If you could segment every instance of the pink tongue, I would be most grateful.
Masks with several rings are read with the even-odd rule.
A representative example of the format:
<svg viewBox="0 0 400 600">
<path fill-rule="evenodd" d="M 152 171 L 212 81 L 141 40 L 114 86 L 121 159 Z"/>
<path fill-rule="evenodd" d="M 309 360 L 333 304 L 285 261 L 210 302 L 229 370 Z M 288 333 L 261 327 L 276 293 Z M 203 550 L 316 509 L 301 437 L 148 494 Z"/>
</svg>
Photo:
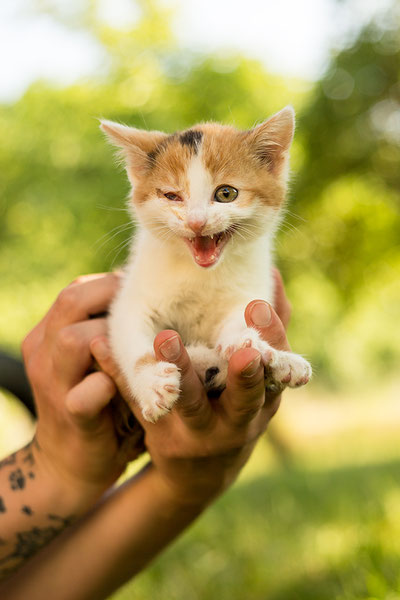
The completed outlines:
<svg viewBox="0 0 400 600">
<path fill-rule="evenodd" d="M 214 262 L 216 251 L 217 245 L 216 247 L 217 238 L 211 239 L 211 236 L 197 236 L 194 238 L 193 245 L 196 262 L 200 264 L 205 264 Z"/>
</svg>

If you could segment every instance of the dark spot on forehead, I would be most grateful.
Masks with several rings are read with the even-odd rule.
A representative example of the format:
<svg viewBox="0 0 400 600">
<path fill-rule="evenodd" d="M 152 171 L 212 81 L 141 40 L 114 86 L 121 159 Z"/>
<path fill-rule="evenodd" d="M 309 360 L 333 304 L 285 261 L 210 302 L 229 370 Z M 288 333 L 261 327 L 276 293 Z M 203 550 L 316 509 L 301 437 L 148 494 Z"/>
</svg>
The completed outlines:
<svg viewBox="0 0 400 600">
<path fill-rule="evenodd" d="M 202 131 L 194 130 L 188 130 L 179 134 L 175 133 L 168 136 L 157 146 L 147 154 L 150 168 L 154 167 L 159 155 L 163 153 L 172 142 L 178 140 L 182 146 L 187 146 L 196 155 L 203 136 Z"/>
<path fill-rule="evenodd" d="M 179 135 L 179 140 L 182 145 L 189 146 L 197 155 L 199 145 L 200 145 L 203 135 L 202 131 L 194 130 L 187 130 Z"/>
</svg>

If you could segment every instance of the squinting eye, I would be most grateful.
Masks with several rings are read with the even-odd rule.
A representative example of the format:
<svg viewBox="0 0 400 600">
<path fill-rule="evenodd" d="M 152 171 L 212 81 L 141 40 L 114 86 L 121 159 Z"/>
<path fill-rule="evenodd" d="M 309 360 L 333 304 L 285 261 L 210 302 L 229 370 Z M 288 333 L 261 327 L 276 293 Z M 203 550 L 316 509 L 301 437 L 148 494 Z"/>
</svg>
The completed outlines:
<svg viewBox="0 0 400 600">
<path fill-rule="evenodd" d="M 170 193 L 165 193 L 164 195 L 167 199 L 175 201 L 181 201 L 181 198 L 176 194 L 172 192 L 168 192 Z"/>
<path fill-rule="evenodd" d="M 218 188 L 215 192 L 214 199 L 219 202 L 230 202 L 234 201 L 237 197 L 239 192 L 238 191 L 238 190 L 230 186 L 226 185 Z"/>
</svg>

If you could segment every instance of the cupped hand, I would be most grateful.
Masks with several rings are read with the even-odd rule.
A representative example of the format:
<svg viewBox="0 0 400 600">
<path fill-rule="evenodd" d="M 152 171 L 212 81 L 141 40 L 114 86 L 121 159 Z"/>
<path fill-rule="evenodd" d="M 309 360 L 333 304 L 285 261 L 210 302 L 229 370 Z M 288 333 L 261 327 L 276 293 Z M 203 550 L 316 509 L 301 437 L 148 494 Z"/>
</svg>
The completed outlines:
<svg viewBox="0 0 400 600">
<path fill-rule="evenodd" d="M 90 342 L 100 335 L 106 335 L 106 320 L 103 316 L 119 286 L 120 276 L 114 273 L 85 276 L 78 279 L 60 293 L 56 301 L 42 320 L 23 341 L 22 349 L 27 372 L 33 391 L 38 414 L 38 424 L 32 449 L 35 454 L 36 463 L 48 477 L 49 485 L 58 487 L 80 502 L 89 504 L 116 480 L 126 465 L 127 457 L 120 443 L 114 427 L 110 402 L 117 392 L 112 379 L 102 371 L 90 372 L 93 365 L 93 358 L 90 351 Z"/>
<path fill-rule="evenodd" d="M 171 330 L 164 330 L 155 337 L 154 347 L 156 358 L 176 363 L 181 372 L 181 393 L 178 401 L 170 413 L 161 418 L 154 424 L 144 420 L 139 409 L 127 395 L 125 382 L 110 354 L 105 353 L 106 339 L 101 336 L 92 342 L 91 349 L 102 369 L 112 377 L 133 408 L 136 417 L 145 431 L 145 443 L 159 478 L 160 485 L 168 489 L 174 498 L 183 504 L 203 504 L 209 502 L 233 481 L 249 457 L 258 439 L 279 407 L 280 395 L 264 391 L 264 371 L 259 352 L 252 348 L 243 348 L 234 353 L 229 363 L 226 390 L 217 398 L 209 398 L 195 372 L 185 348 L 178 334 Z M 248 326 L 256 327 L 263 338 L 278 349 L 289 350 L 289 345 L 286 338 L 284 325 L 272 307 L 264 301 L 255 300 L 248 305 L 245 312 L 245 319 Z M 277 283 L 276 290 L 280 311 L 288 320 L 290 311 L 279 276 L 275 275 Z M 101 347 L 103 352 L 101 357 L 97 351 Z"/>
</svg>

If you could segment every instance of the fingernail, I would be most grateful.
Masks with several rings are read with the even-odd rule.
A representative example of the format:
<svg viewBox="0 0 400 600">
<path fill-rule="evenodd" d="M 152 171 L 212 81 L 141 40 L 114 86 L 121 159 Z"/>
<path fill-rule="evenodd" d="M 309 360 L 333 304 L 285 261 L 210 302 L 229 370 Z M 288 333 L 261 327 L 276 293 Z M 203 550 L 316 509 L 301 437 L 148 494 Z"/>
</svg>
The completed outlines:
<svg viewBox="0 0 400 600">
<path fill-rule="evenodd" d="M 250 315 L 253 324 L 259 327 L 265 327 L 270 323 L 272 315 L 270 307 L 266 302 L 258 302 L 253 305 Z"/>
<path fill-rule="evenodd" d="M 93 346 L 93 349 L 98 359 L 103 360 L 104 360 L 108 357 L 110 352 L 108 344 L 103 340 L 97 340 Z"/>
<path fill-rule="evenodd" d="M 178 336 L 175 336 L 168 339 L 159 346 L 159 349 L 163 357 L 170 361 L 173 361 L 180 357 L 181 352 L 181 348 L 180 341 Z"/>
<path fill-rule="evenodd" d="M 261 361 L 261 357 L 260 355 L 254 359 L 242 370 L 241 375 L 245 377 L 252 377 L 258 370 L 260 366 Z"/>
</svg>

